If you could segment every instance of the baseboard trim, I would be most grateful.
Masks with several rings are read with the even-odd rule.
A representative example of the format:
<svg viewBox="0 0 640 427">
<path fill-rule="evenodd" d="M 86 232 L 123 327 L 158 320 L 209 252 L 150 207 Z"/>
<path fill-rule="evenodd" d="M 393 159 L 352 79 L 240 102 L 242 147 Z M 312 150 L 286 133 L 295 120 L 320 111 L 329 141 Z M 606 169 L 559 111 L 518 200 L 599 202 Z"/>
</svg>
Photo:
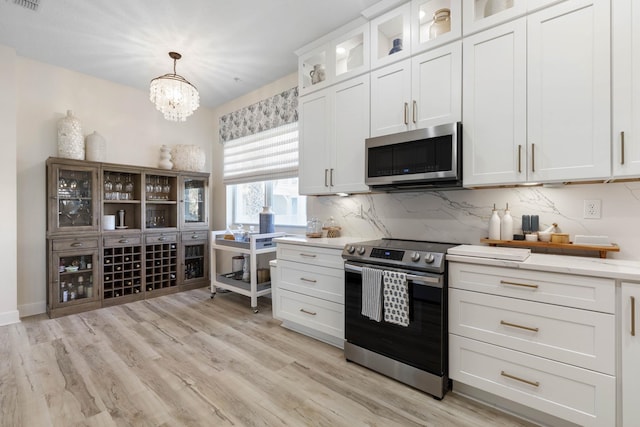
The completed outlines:
<svg viewBox="0 0 640 427">
<path fill-rule="evenodd" d="M 11 310 L 13 311 L 9 311 L 1 313 L 0 314 L 0 326 L 8 325 L 10 324 L 19 323 L 20 321 L 19 311 L 17 310 Z"/>
<path fill-rule="evenodd" d="M 46 301 L 32 303 L 20 305 L 18 306 L 19 316 L 21 318 L 37 315 L 41 314 L 46 313 Z"/>
</svg>

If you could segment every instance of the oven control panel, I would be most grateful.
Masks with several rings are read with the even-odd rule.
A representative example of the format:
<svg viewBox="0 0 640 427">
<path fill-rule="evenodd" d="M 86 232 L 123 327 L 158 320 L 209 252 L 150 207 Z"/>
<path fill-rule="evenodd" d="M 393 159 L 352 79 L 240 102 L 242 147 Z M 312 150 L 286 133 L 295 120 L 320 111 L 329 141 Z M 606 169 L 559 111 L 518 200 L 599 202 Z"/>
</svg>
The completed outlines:
<svg viewBox="0 0 640 427">
<path fill-rule="evenodd" d="M 345 259 L 364 263 L 397 266 L 397 267 L 417 269 L 425 271 L 440 272 L 444 271 L 445 254 L 415 250 L 407 250 L 393 249 L 381 247 L 372 247 L 365 245 L 354 244 L 352 245 L 346 245 L 343 250 L 342 257 Z"/>
</svg>

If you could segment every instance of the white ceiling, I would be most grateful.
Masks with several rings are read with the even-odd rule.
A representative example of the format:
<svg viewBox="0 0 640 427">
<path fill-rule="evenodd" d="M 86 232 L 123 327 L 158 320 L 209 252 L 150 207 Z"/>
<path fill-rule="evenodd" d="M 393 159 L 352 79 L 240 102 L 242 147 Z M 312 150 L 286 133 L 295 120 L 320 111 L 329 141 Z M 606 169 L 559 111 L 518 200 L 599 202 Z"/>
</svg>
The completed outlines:
<svg viewBox="0 0 640 427">
<path fill-rule="evenodd" d="M 69 69 L 146 91 L 152 78 L 172 72 L 173 63 L 167 52 L 175 50 L 184 56 L 177 62 L 177 72 L 198 88 L 203 106 L 214 108 L 296 71 L 298 61 L 293 51 L 360 16 L 360 12 L 380 0 L 84 0 L 40 0 L 36 11 L 19 6 L 19 0 L 0 0 L 0 44 L 15 48 L 18 55 Z"/>
</svg>

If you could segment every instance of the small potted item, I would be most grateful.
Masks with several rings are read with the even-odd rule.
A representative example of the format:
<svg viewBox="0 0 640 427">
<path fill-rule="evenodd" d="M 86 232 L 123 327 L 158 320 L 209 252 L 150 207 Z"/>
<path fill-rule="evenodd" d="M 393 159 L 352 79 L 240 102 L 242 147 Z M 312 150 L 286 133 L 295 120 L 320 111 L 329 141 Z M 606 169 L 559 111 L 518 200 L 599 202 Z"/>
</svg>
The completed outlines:
<svg viewBox="0 0 640 427">
<path fill-rule="evenodd" d="M 331 216 L 328 221 L 327 221 L 323 227 L 323 230 L 327 231 L 326 232 L 326 237 L 329 238 L 333 238 L 340 237 L 340 233 L 341 227 L 337 225 L 337 224 L 332 216 Z"/>
</svg>

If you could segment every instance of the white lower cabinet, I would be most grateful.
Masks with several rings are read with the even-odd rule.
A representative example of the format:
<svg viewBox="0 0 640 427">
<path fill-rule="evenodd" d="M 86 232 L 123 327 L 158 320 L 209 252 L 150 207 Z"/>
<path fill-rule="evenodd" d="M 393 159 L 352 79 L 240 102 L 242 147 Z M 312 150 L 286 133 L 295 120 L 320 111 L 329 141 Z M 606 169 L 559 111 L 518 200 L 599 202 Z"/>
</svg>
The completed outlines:
<svg viewBox="0 0 640 427">
<path fill-rule="evenodd" d="M 450 377 L 453 381 L 468 385 L 543 413 L 583 426 L 614 426 L 616 422 L 616 352 L 615 281 L 611 279 L 479 265 L 460 262 L 449 262 L 449 331 Z"/>
<path fill-rule="evenodd" d="M 274 317 L 282 321 L 283 326 L 336 346 L 342 348 L 344 344 L 344 269 L 340 249 L 333 249 L 284 243 L 278 243 L 277 253 L 278 265 L 278 277 L 273 294 Z"/>
<path fill-rule="evenodd" d="M 622 282 L 621 287 L 621 365 L 622 391 L 621 402 L 622 416 L 622 427 L 640 426 L 640 406 L 639 402 L 640 390 L 640 283 Z"/>
</svg>

